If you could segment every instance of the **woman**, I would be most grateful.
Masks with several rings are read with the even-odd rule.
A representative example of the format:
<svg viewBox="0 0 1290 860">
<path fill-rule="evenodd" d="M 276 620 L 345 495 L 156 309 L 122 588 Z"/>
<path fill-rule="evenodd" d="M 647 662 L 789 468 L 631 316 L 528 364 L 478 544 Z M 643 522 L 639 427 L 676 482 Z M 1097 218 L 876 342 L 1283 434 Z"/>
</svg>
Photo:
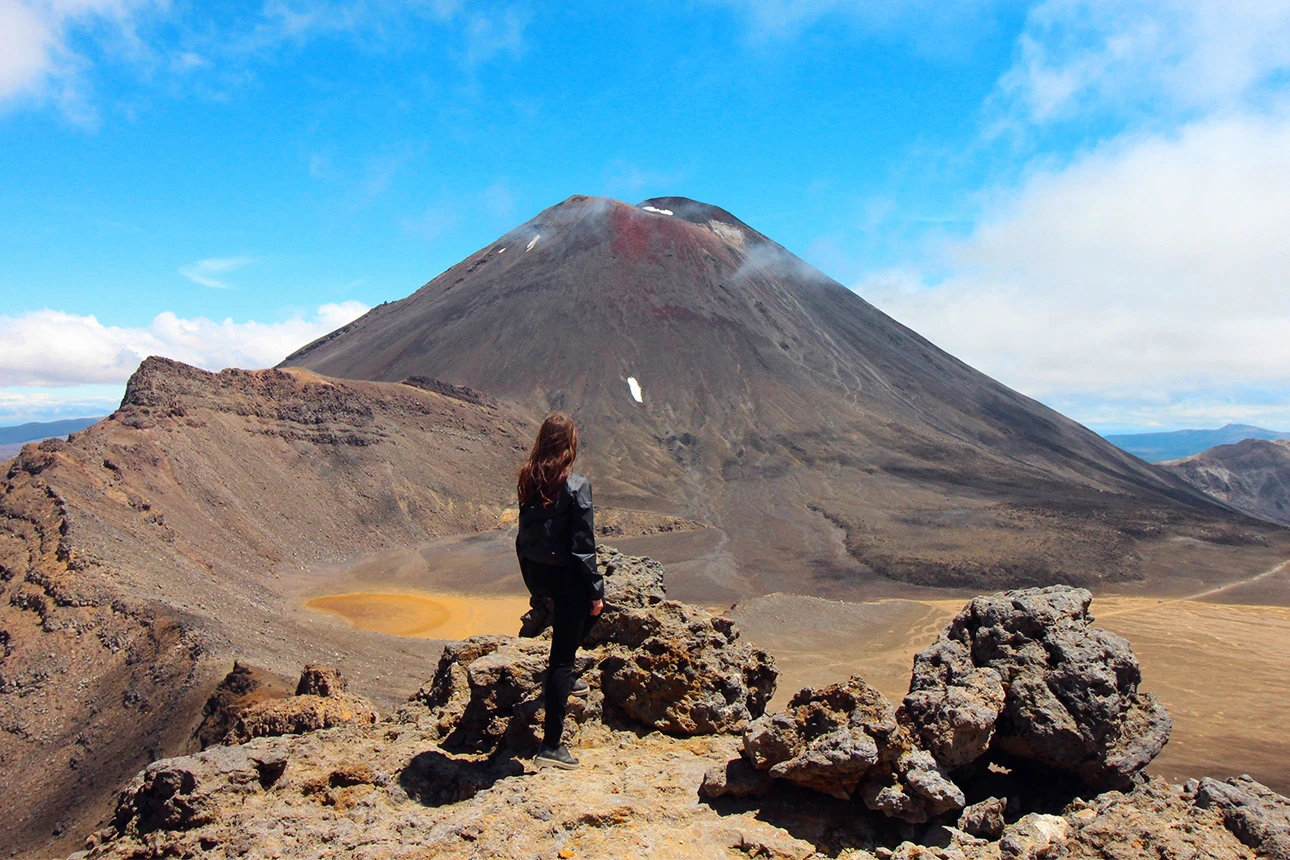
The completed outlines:
<svg viewBox="0 0 1290 860">
<path fill-rule="evenodd" d="M 545 418 L 526 463 L 519 470 L 517 485 L 520 509 L 516 549 L 523 578 L 536 604 L 543 598 L 551 600 L 553 633 L 544 692 L 545 706 L 544 736 L 535 761 L 538 765 L 572 769 L 580 765 L 562 742 L 563 724 L 570 693 L 587 695 L 586 683 L 579 680 L 575 689 L 572 674 L 577 649 L 603 609 L 603 580 L 596 563 L 591 482 L 571 470 L 577 454 L 577 430 L 570 417 L 561 412 L 554 412 Z"/>
</svg>

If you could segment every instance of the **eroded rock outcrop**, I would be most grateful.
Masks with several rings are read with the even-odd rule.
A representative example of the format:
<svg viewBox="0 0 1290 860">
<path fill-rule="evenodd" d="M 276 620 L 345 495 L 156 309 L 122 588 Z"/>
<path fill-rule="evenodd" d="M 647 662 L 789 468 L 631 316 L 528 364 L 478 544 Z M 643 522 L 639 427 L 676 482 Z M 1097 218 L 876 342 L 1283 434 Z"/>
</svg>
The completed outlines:
<svg viewBox="0 0 1290 860">
<path fill-rule="evenodd" d="M 301 675 L 295 696 L 258 702 L 239 711 L 223 743 L 242 743 L 258 737 L 301 733 L 350 724 L 375 724 L 378 714 L 367 699 L 347 693 L 347 685 L 338 670 L 329 667 L 307 666 Z"/>
<path fill-rule="evenodd" d="M 597 664 L 607 709 L 644 726 L 676 734 L 691 735 L 742 731 L 750 721 L 761 715 L 774 692 L 777 674 L 772 658 L 765 652 L 740 640 L 738 629 L 730 619 L 713 615 L 698 607 L 674 601 L 665 601 L 649 607 L 611 612 L 592 630 L 587 642 L 609 652 Z"/>
<path fill-rule="evenodd" d="M 922 685 L 929 712 L 950 725 L 929 734 L 861 679 L 798 692 L 784 711 L 745 721 L 743 735 L 642 732 L 604 678 L 633 655 L 651 655 L 651 640 L 692 651 L 687 668 L 633 664 L 659 671 L 659 696 L 671 696 L 679 682 L 666 675 L 696 672 L 698 697 L 673 697 L 679 709 L 670 719 L 704 710 L 706 697 L 722 690 L 716 671 L 738 674 L 749 714 L 770 688 L 754 681 L 770 659 L 743 644 L 729 623 L 694 608 L 664 601 L 611 613 L 577 667 L 592 688 L 589 697 L 572 699 L 569 728 L 576 733 L 583 770 L 535 772 L 519 752 L 540 721 L 540 691 L 548 641 L 501 636 L 481 637 L 447 646 L 435 676 L 402 711 L 379 725 L 356 724 L 213 749 L 152 764 L 122 793 L 113 825 L 89 839 L 87 859 L 202 855 L 310 857 L 341 853 L 359 858 L 521 856 L 646 856 L 659 845 L 678 846 L 685 856 L 737 858 L 834 856 L 857 860 L 1106 860 L 1286 858 L 1290 802 L 1247 777 L 1172 786 L 1159 779 L 1136 780 L 1131 789 L 1039 801 L 994 756 L 1007 732 L 1009 665 L 957 664 L 924 673 L 946 681 Z M 1039 628 L 1054 621 L 1068 626 L 1057 654 L 1095 652 L 1063 610 L 1030 627 L 1012 613 L 1003 624 L 968 630 L 1010 630 L 1008 646 L 1041 662 L 1031 644 L 1050 641 Z M 310 668 L 298 686 L 304 699 L 348 696 L 339 675 Z M 948 769 L 927 737 L 955 751 L 985 744 L 989 768 Z M 954 779 L 985 769 L 1005 791 L 969 806 Z M 996 595 L 981 601 L 1008 600 L 1017 613 L 1062 604 L 1062 593 Z M 973 691 L 990 690 L 991 672 L 998 676 L 1004 701 L 992 726 Z M 735 802 L 693 803 L 695 795 L 738 798 Z M 1072 661 L 1051 657 L 1046 671 L 1058 671 Z"/>
<path fill-rule="evenodd" d="M 1017 758 L 1073 773 L 1095 789 L 1127 788 L 1167 742 L 1172 725 L 1167 713 L 1151 694 L 1138 691 L 1141 672 L 1127 640 L 1091 625 L 1091 594 L 1085 589 L 1056 586 L 1005 592 L 973 599 L 930 647 L 916 656 L 910 690 L 904 701 L 904 716 L 939 762 L 952 767 L 967 764 L 993 748 Z"/>
<path fill-rule="evenodd" d="M 742 641 L 733 622 L 690 605 L 665 600 L 649 602 L 650 590 L 640 589 L 644 607 L 626 607 L 614 603 L 591 630 L 574 670 L 591 687 L 588 697 L 571 697 L 565 729 L 573 739 L 588 722 L 658 729 L 678 736 L 739 732 L 761 714 L 774 691 L 777 674 L 769 654 Z M 542 691 L 550 639 L 483 636 L 446 646 L 433 679 L 413 699 L 427 711 L 416 719 L 439 732 L 450 748 L 479 751 L 506 745 L 520 750 L 537 745 L 543 713 Z"/>
<path fill-rule="evenodd" d="M 1170 725 L 1166 712 L 1149 694 L 1138 692 L 1139 669 L 1126 640 L 1091 626 L 1090 593 L 1080 588 L 1052 587 L 1005 592 L 972 600 L 929 648 L 916 656 L 910 690 L 899 710 L 859 677 L 820 689 L 806 688 L 795 695 L 784 712 L 761 716 L 744 735 L 743 755 L 753 767 L 769 776 L 838 797 L 861 800 L 869 809 L 911 823 L 925 822 L 963 808 L 967 800 L 952 771 L 990 755 L 1070 772 L 1094 791 L 1127 787 L 1167 741 Z M 964 830 L 999 836 L 1006 799 L 996 798 L 964 815 Z M 705 789 L 711 797 L 731 792 L 718 773 Z"/>
<path fill-rule="evenodd" d="M 917 747 L 907 729 L 900 725 L 889 701 L 857 676 L 847 682 L 818 689 L 807 688 L 794 695 L 786 712 L 763 716 L 744 733 L 744 755 L 755 768 L 798 785 L 845 799 L 857 794 L 869 808 L 895 818 L 916 823 L 964 805 L 964 795 L 929 753 Z"/>
<path fill-rule="evenodd" d="M 1207 778 L 1201 779 L 1195 789 L 1195 802 L 1198 807 L 1216 810 L 1229 830 L 1244 844 L 1273 860 L 1290 860 L 1290 799 L 1277 794 L 1246 774 L 1223 781 Z"/>
</svg>

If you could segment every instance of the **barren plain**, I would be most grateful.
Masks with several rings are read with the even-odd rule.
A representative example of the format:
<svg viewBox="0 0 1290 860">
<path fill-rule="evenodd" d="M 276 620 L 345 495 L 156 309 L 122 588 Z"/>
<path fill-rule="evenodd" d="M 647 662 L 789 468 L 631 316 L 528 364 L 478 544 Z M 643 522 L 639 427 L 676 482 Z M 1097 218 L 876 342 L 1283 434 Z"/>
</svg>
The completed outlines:
<svg viewBox="0 0 1290 860">
<path fill-rule="evenodd" d="M 1282 793 L 1290 792 L 1290 673 L 1290 603 L 1253 603 L 1242 599 L 1252 590 L 1263 596 L 1290 593 L 1290 562 L 1276 562 L 1250 576 L 1223 584 L 1213 558 L 1207 553 L 1188 577 L 1193 590 L 1180 594 L 1175 581 L 1124 591 L 1095 592 L 1093 611 L 1099 625 L 1128 639 L 1143 666 L 1143 688 L 1155 692 L 1168 708 L 1176 726 L 1170 743 L 1152 765 L 1152 772 L 1178 783 L 1197 776 L 1226 777 L 1246 773 Z M 749 640 L 772 653 L 782 674 L 772 706 L 781 706 L 801 686 L 822 686 L 858 674 L 895 702 L 906 693 L 914 654 L 927 646 L 969 599 L 906 586 L 907 592 L 864 601 L 843 601 L 790 593 L 772 593 L 709 609 L 729 613 Z M 513 562 L 509 529 L 465 538 L 449 538 L 412 551 L 386 553 L 351 566 L 317 573 L 308 589 L 337 595 L 349 590 L 381 595 L 400 610 L 353 626 L 392 634 L 413 627 L 418 636 L 452 638 L 479 633 L 514 633 L 528 602 Z M 667 561 L 669 595 L 704 602 L 704 582 L 687 578 L 683 571 L 703 561 L 680 557 L 704 546 L 699 534 L 628 538 L 618 542 L 624 551 L 641 552 L 645 546 Z M 318 606 L 319 597 L 303 597 L 303 606 Z M 346 624 L 334 610 L 327 623 Z"/>
</svg>

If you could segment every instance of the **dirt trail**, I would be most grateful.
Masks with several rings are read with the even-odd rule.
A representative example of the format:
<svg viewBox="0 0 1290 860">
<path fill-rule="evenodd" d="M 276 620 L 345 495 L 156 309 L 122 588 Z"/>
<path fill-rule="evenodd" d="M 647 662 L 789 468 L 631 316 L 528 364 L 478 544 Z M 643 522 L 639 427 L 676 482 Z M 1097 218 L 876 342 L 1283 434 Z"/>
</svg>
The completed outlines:
<svg viewBox="0 0 1290 860">
<path fill-rule="evenodd" d="M 1199 601 L 1237 588 L 1244 587 L 1265 580 L 1290 567 L 1290 558 L 1262 572 L 1251 577 L 1183 596 L 1144 601 L 1139 605 L 1125 605 L 1118 609 L 1097 613 L 1098 618 L 1102 618 L 1157 608 L 1163 605 L 1175 604 L 1190 601 Z"/>
</svg>

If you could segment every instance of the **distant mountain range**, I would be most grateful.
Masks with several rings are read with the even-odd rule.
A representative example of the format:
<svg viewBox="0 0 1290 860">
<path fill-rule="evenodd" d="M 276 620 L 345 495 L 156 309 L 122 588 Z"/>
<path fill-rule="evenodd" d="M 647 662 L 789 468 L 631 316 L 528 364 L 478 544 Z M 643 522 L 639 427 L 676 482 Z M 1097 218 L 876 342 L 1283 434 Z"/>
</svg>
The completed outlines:
<svg viewBox="0 0 1290 860">
<path fill-rule="evenodd" d="M 1123 450 L 1151 463 L 1158 463 L 1192 456 L 1215 446 L 1233 444 L 1246 439 L 1274 440 L 1279 439 L 1290 439 L 1290 434 L 1244 424 L 1229 424 L 1217 429 L 1192 429 L 1158 433 L 1107 435 L 1106 439 Z"/>
<path fill-rule="evenodd" d="M 30 422 L 18 425 L 0 427 L 0 459 L 6 459 L 17 454 L 23 444 L 52 437 L 62 436 L 84 429 L 101 420 L 102 416 L 97 417 L 66 419 L 48 422 Z"/>
<path fill-rule="evenodd" d="M 102 416 L 96 417 L 67 419 L 48 422 L 31 422 L 18 425 L 0 427 L 0 444 L 24 443 L 67 434 L 81 430 L 101 420 Z"/>
</svg>

